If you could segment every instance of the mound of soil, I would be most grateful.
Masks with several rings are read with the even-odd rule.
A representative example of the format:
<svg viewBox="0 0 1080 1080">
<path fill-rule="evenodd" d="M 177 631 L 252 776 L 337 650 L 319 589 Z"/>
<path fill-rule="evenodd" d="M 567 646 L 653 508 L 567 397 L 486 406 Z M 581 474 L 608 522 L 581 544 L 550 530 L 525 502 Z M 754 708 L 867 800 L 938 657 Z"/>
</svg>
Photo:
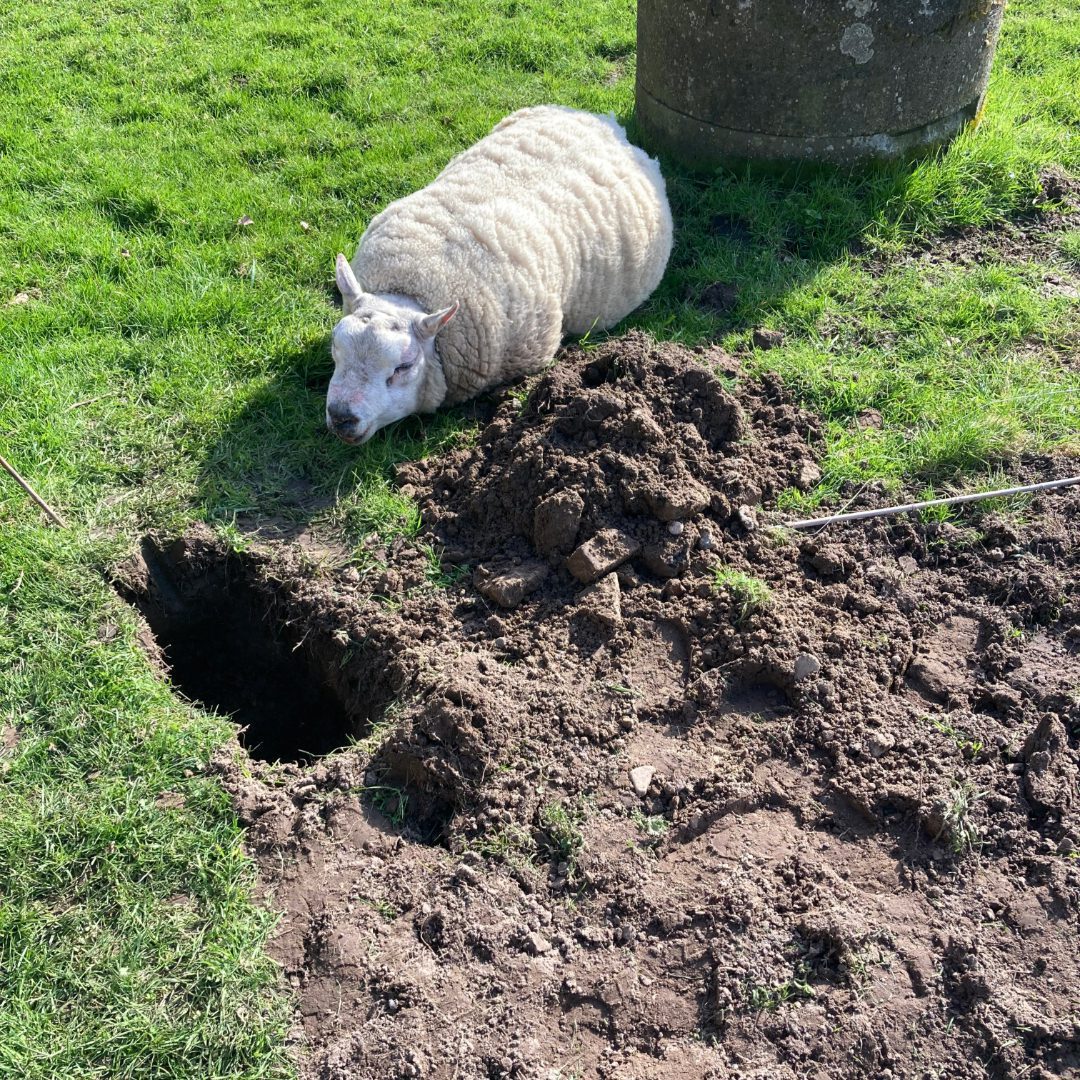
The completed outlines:
<svg viewBox="0 0 1080 1080">
<path fill-rule="evenodd" d="M 342 706 L 355 746 L 319 760 L 272 766 L 226 754 L 214 765 L 233 794 L 271 899 L 285 914 L 273 947 L 298 1000 L 297 1043 L 305 1076 L 648 1080 L 732 1077 L 1052 1077 L 1080 1068 L 1080 863 L 1080 546 L 1080 490 L 1041 495 L 1011 517 L 988 512 L 955 525 L 888 518 L 816 536 L 792 535 L 767 524 L 778 492 L 814 483 L 817 426 L 777 381 L 751 382 L 718 350 L 695 354 L 634 335 L 590 351 L 570 350 L 519 399 L 508 395 L 476 442 L 442 459 L 403 467 L 399 479 L 424 508 L 423 543 L 368 551 L 368 571 L 314 572 L 295 549 L 265 545 L 230 553 L 206 531 L 167 549 L 170 587 L 183 596 L 210 562 L 222 563 L 266 622 L 302 647 Z M 445 553 L 437 575 L 423 544 Z M 1063 462 L 1031 462 L 1043 477 Z"/>
</svg>

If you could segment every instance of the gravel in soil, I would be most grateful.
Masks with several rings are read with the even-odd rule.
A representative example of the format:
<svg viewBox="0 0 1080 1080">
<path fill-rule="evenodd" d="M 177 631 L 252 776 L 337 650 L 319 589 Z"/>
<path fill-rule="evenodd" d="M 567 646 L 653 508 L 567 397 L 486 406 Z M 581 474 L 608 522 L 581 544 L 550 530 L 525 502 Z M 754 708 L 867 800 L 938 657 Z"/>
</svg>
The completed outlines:
<svg viewBox="0 0 1080 1080">
<path fill-rule="evenodd" d="M 296 547 L 263 543 L 232 553 L 204 529 L 164 546 L 169 587 L 183 598 L 215 564 L 286 642 L 302 642 L 306 660 L 340 704 L 339 752 L 277 766 L 226 752 L 213 765 L 233 797 L 269 901 L 285 913 L 272 947 L 297 998 L 296 1048 L 304 1077 L 560 1078 L 883 1077 L 1055 1077 L 1080 1069 L 1080 862 L 1080 489 L 1038 496 L 1010 514 L 973 510 L 957 524 L 893 517 L 816 535 L 785 533 L 771 510 L 780 491 L 816 483 L 820 428 L 777 381 L 740 378 L 736 361 L 715 349 L 694 353 L 634 334 L 589 350 L 571 349 L 520 398 L 507 395 L 474 443 L 438 460 L 402 466 L 397 481 L 423 507 L 424 541 L 443 553 L 437 582 L 425 551 L 400 541 L 366 551 L 367 569 L 315 570 Z M 120 572 L 129 597 L 149 596 L 154 586 L 137 562 Z M 1026 464 L 1039 479 L 1076 465 L 1047 459 Z M 871 490 L 853 499 L 853 508 L 885 497 Z"/>
</svg>

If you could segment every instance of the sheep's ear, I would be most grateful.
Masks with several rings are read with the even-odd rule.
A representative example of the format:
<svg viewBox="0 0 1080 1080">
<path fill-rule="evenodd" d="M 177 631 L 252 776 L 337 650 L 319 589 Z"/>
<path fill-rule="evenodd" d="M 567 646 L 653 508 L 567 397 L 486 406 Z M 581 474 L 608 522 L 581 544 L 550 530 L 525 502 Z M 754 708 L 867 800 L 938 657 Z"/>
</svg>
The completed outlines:
<svg viewBox="0 0 1080 1080">
<path fill-rule="evenodd" d="M 362 293 L 362 290 L 348 261 L 344 255 L 339 253 L 336 258 L 336 279 L 338 288 L 342 296 L 344 305 L 347 309 L 355 305 Z"/>
<path fill-rule="evenodd" d="M 422 340 L 433 338 L 455 315 L 459 308 L 459 303 L 455 301 L 451 306 L 437 312 L 419 317 L 415 323 L 417 336 Z"/>
</svg>

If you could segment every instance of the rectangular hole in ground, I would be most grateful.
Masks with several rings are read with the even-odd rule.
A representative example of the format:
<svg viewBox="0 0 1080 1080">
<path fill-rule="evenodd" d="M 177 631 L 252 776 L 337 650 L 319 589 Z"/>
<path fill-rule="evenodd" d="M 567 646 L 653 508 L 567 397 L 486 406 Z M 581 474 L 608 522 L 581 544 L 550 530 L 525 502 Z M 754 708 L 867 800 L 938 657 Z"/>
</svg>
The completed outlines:
<svg viewBox="0 0 1080 1080">
<path fill-rule="evenodd" d="M 188 700 L 228 716 L 240 727 L 239 739 L 251 756 L 264 761 L 308 762 L 345 746 L 371 729 L 374 703 L 361 702 L 362 687 L 344 684 L 352 693 L 343 701 L 343 671 L 330 675 L 326 642 L 294 625 L 286 624 L 267 585 L 247 575 L 241 562 L 224 554 L 209 565 L 189 566 L 182 561 L 183 544 L 162 551 L 150 539 L 144 542 L 139 574 L 122 573 L 116 590 L 141 613 L 149 627 L 175 689 Z"/>
</svg>

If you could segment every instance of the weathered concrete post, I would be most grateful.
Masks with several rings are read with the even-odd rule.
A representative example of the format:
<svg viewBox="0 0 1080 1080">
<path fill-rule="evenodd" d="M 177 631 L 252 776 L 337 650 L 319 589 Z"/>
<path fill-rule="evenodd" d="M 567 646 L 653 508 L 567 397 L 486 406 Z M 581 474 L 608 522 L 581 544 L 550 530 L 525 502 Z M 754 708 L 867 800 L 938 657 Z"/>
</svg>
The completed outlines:
<svg viewBox="0 0 1080 1080">
<path fill-rule="evenodd" d="M 649 147 L 701 166 L 746 159 L 785 163 L 803 161 L 846 163 L 906 156 L 945 143 L 979 116 L 1006 0 L 638 0 L 637 117 Z"/>
</svg>

